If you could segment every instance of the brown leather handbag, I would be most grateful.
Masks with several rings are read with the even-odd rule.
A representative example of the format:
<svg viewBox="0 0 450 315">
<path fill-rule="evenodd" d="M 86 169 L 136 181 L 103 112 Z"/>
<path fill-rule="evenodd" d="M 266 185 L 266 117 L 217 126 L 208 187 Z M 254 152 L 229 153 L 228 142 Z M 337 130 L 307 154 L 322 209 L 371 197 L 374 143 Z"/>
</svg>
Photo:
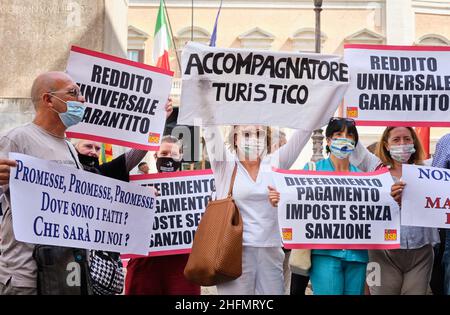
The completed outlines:
<svg viewBox="0 0 450 315">
<path fill-rule="evenodd" d="M 231 181 L 227 198 L 219 200 L 210 201 L 200 222 L 194 237 L 192 249 L 186 266 L 184 270 L 184 275 L 189 281 L 202 286 L 210 286 L 233 280 L 241 276 L 242 272 L 243 228 L 243 222 L 239 211 L 232 197 L 232 192 L 237 170 L 237 165 L 235 165 Z"/>
</svg>

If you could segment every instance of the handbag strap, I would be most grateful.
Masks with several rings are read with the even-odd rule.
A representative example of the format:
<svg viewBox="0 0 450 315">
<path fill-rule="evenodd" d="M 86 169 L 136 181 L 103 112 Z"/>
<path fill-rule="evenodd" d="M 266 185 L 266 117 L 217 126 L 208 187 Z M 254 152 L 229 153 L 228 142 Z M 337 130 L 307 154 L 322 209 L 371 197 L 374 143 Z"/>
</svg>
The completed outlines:
<svg viewBox="0 0 450 315">
<path fill-rule="evenodd" d="M 66 139 L 65 142 L 68 148 L 73 160 L 74 160 L 75 164 L 78 170 L 79 169 L 83 169 L 81 168 L 80 168 L 78 164 L 77 159 L 76 159 L 71 147 Z"/>
<path fill-rule="evenodd" d="M 234 167 L 234 168 L 231 180 L 229 189 L 228 194 L 228 198 L 232 197 L 233 189 L 234 184 L 236 175 L 237 173 L 237 162 Z"/>
</svg>

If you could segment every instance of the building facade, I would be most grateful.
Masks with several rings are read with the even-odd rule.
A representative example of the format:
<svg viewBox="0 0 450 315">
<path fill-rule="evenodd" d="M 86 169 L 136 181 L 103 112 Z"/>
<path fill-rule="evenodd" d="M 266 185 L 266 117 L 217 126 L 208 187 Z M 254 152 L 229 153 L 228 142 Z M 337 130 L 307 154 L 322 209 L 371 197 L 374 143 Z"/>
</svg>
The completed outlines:
<svg viewBox="0 0 450 315">
<path fill-rule="evenodd" d="M 442 0 L 427 1 L 409 0 L 370 0 L 366 1 L 356 0 L 323 0 L 321 16 L 321 52 L 342 55 L 344 44 L 351 43 L 402 45 L 450 45 L 450 2 Z M 278 1 L 258 0 L 224 0 L 219 21 L 216 46 L 223 47 L 266 49 L 281 51 L 300 51 L 313 52 L 315 48 L 315 16 L 313 0 L 282 0 Z M 171 53 L 171 67 L 175 74 L 172 92 L 175 102 L 179 102 L 181 83 L 179 65 L 180 54 L 186 42 L 192 39 L 197 42 L 208 44 L 213 28 L 220 0 L 195 0 L 193 9 L 191 0 L 165 0 L 167 11 L 174 40 L 174 47 Z M 152 64 L 153 33 L 160 0 L 130 0 L 128 12 L 128 54 L 130 58 L 147 63 Z M 359 129 L 362 134 L 361 138 L 364 144 L 368 145 L 378 140 L 384 127 L 363 127 Z M 443 134 L 450 132 L 450 128 L 431 128 L 431 152 L 434 152 L 435 143 Z M 296 168 L 309 160 L 312 154 L 312 144 L 309 143 L 298 160 Z"/>
<path fill-rule="evenodd" d="M 30 91 L 34 78 L 41 73 L 49 71 L 65 71 L 71 45 L 73 45 L 126 57 L 128 34 L 127 0 L 2 0 L 0 8 L 0 55 L 2 59 L 0 66 L 0 133 L 31 121 L 34 115 L 34 109 L 30 99 Z"/>
</svg>

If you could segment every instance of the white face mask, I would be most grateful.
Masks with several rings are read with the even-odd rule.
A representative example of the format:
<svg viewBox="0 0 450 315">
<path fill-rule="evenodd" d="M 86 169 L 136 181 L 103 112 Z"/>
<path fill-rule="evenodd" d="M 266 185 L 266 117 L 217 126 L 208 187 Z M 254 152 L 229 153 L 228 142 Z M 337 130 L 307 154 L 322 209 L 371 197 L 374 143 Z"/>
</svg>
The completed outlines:
<svg viewBox="0 0 450 315">
<path fill-rule="evenodd" d="M 414 144 L 406 144 L 402 145 L 391 145 L 389 149 L 390 154 L 392 158 L 396 161 L 400 163 L 407 163 L 409 160 L 412 154 L 416 152 L 415 147 L 414 149 Z"/>
<path fill-rule="evenodd" d="M 245 139 L 247 138 L 242 137 L 238 145 L 238 150 L 247 158 L 251 159 L 255 159 L 262 156 L 266 149 L 265 144 L 265 140 L 264 138 L 260 138 L 252 137 Z"/>
</svg>

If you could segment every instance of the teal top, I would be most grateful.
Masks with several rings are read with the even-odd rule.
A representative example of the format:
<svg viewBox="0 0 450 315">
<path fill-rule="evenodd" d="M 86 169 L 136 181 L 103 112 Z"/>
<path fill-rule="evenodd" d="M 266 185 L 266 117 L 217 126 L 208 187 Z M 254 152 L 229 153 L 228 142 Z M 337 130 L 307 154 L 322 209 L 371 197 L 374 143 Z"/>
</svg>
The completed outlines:
<svg viewBox="0 0 450 315">
<path fill-rule="evenodd" d="M 348 250 L 342 249 L 340 250 L 312 250 L 312 254 L 317 255 L 324 255 L 336 257 L 346 261 L 351 261 L 368 263 L 368 250 Z M 335 171 L 335 168 L 330 158 L 328 158 L 316 162 L 316 171 Z M 350 172 L 362 172 L 358 168 L 351 164 L 350 165 Z M 309 164 L 305 164 L 304 170 L 309 170 Z"/>
</svg>

